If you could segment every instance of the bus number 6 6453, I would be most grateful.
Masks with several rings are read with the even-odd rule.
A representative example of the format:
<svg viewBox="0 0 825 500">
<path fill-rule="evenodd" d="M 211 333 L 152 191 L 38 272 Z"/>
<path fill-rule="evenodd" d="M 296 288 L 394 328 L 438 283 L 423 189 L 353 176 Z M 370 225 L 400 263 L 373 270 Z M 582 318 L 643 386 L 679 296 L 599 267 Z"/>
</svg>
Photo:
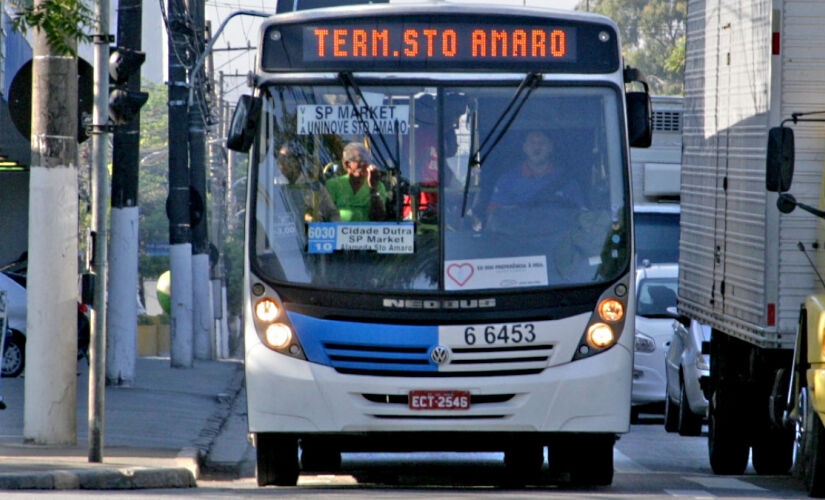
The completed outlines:
<svg viewBox="0 0 825 500">
<path fill-rule="evenodd" d="M 474 345 L 482 342 L 488 345 L 503 344 L 508 344 L 531 343 L 535 341 L 536 337 L 534 324 L 530 323 L 523 324 L 501 325 L 473 326 L 469 326 L 464 329 L 464 340 L 467 345 Z"/>
</svg>

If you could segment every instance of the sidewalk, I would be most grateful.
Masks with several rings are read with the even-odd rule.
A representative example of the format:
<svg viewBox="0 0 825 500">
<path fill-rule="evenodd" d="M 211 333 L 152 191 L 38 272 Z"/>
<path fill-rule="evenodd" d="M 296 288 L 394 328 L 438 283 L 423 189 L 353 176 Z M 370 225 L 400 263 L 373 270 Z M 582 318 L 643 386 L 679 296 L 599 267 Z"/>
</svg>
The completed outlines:
<svg viewBox="0 0 825 500">
<path fill-rule="evenodd" d="M 7 409 L 0 411 L 0 489 L 118 489 L 194 487 L 202 465 L 218 441 L 224 467 L 231 467 L 233 461 L 238 463 L 249 453 L 245 430 L 233 424 L 233 404 L 243 397 L 243 364 L 238 361 L 196 361 L 192 369 L 171 369 L 169 358 L 153 357 L 137 359 L 135 384 L 131 387 L 106 387 L 105 402 L 103 462 L 98 464 L 88 462 L 88 366 L 80 361 L 78 378 L 77 447 L 57 447 L 23 444 L 23 408 L 24 378 L 4 378 L 1 384 Z"/>
</svg>

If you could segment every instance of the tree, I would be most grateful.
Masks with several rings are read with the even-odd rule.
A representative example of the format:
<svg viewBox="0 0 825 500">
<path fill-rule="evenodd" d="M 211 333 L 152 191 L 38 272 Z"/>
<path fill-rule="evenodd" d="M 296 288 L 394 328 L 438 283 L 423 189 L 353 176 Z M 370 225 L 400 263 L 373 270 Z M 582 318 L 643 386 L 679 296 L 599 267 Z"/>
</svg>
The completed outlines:
<svg viewBox="0 0 825 500">
<path fill-rule="evenodd" d="M 669 95 L 680 95 L 683 91 L 685 29 L 687 5 L 686 0 L 581 0 L 577 6 L 577 10 L 584 10 L 589 3 L 589 11 L 611 17 L 619 26 L 625 64 L 638 68 L 645 74 L 654 93 Z"/>
<path fill-rule="evenodd" d="M 140 203 L 140 215 L 139 230 L 140 252 L 138 272 L 140 279 L 155 279 L 169 268 L 169 255 L 150 255 L 148 251 L 150 244 L 168 243 L 168 222 L 165 206 L 168 193 L 167 183 L 168 161 L 168 114 L 166 88 L 161 85 L 155 85 L 145 81 L 141 84 L 149 95 L 149 99 L 141 111 L 141 124 L 140 143 L 141 155 L 139 183 Z"/>
</svg>

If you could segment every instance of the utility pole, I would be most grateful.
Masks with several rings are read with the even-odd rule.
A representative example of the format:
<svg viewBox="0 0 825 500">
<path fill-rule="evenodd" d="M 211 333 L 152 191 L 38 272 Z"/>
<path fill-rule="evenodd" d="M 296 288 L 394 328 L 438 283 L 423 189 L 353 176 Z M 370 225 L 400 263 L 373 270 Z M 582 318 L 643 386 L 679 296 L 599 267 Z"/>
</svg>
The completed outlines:
<svg viewBox="0 0 825 500">
<path fill-rule="evenodd" d="M 223 326 L 225 322 L 225 312 L 223 299 L 224 293 L 224 277 L 223 260 L 225 236 L 226 190 L 226 164 L 223 160 L 223 150 L 222 143 L 225 136 L 224 128 L 223 103 L 223 72 L 220 71 L 216 93 L 215 85 L 212 86 L 211 98 L 217 115 L 217 126 L 210 141 L 210 158 L 213 208 L 210 220 L 212 224 L 212 236 L 218 258 L 213 264 L 212 273 L 212 284 L 215 327 L 215 338 L 216 358 L 220 359 L 228 357 L 228 336 Z M 214 67 L 213 60 L 210 54 L 207 66 L 208 80 L 214 82 Z"/>
<path fill-rule="evenodd" d="M 186 13 L 182 2 L 168 1 L 169 30 L 168 45 L 168 64 L 169 86 L 168 96 L 169 116 L 168 122 L 169 154 L 169 182 L 168 215 L 170 223 L 171 322 L 171 335 L 170 358 L 171 366 L 177 368 L 191 368 L 193 364 L 193 327 L 192 246 L 190 220 L 190 177 L 188 165 L 188 137 L 187 126 L 188 118 L 187 65 L 188 55 Z"/>
<path fill-rule="evenodd" d="M 109 0 L 95 0 L 95 10 L 97 34 L 94 38 L 94 62 L 92 130 L 92 210 L 93 254 L 91 270 L 94 277 L 94 285 L 90 350 L 90 364 L 88 400 L 88 442 L 89 448 L 88 461 L 93 462 L 103 462 L 104 432 L 106 341 L 107 238 L 107 214 L 109 202 L 109 185 L 107 156 L 109 106 L 108 91 L 109 69 Z"/>
<path fill-rule="evenodd" d="M 137 351 L 137 304 L 136 295 L 138 284 L 138 238 L 139 222 L 138 197 L 140 118 L 139 112 L 129 113 L 136 103 L 138 109 L 149 95 L 140 92 L 140 65 L 146 57 L 141 50 L 142 0 L 119 0 L 117 27 L 117 48 L 110 58 L 111 69 L 110 74 L 115 83 L 125 87 L 125 93 L 117 89 L 111 100 L 137 98 L 137 103 L 127 102 L 127 113 L 116 118 L 127 122 L 116 126 L 113 136 L 110 259 L 107 325 L 108 336 L 107 347 L 106 382 L 110 385 L 131 386 L 135 378 Z"/>
<path fill-rule="evenodd" d="M 50 45 L 45 30 L 32 30 L 33 54 L 31 137 L 31 156 L 28 235 L 27 326 L 26 360 L 28 367 L 24 382 L 24 440 L 31 443 L 49 445 L 75 445 L 77 441 L 77 330 L 78 181 L 77 116 L 77 60 L 75 54 L 60 54 Z M 34 8 L 46 8 L 44 0 L 35 0 Z M 77 45 L 71 40 L 66 40 L 73 48 Z"/>
<path fill-rule="evenodd" d="M 207 195 L 205 123 L 203 110 L 206 106 L 204 91 L 205 80 L 202 67 L 195 67 L 190 72 L 189 130 L 188 128 L 191 196 L 196 199 L 195 205 L 199 207 L 200 216 L 190 221 L 192 225 L 192 252 L 193 315 L 194 355 L 196 359 L 212 359 L 211 327 L 213 322 L 210 292 L 209 273 L 209 246 L 206 203 Z M 205 4 L 203 0 L 188 0 L 190 17 L 194 24 L 193 48 L 200 57 L 204 55 L 205 41 Z"/>
</svg>

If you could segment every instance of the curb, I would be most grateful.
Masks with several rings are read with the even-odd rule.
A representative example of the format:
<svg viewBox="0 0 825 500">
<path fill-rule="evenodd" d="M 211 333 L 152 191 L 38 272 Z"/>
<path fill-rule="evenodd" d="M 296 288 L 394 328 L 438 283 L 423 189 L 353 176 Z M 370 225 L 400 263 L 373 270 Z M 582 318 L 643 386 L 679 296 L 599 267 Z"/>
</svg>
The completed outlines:
<svg viewBox="0 0 825 500">
<path fill-rule="evenodd" d="M 73 471 L 67 470 L 60 470 L 41 473 L 0 473 L 0 490 L 35 489 L 51 490 L 78 489 L 103 490 L 161 488 L 189 488 L 197 486 L 195 478 L 190 469 L 183 467 L 175 468 L 137 468 L 82 470 Z"/>
<path fill-rule="evenodd" d="M 181 450 L 178 456 L 179 460 L 195 461 L 197 470 L 193 471 L 196 479 L 201 477 L 202 473 L 217 474 L 233 473 L 239 465 L 216 464 L 209 462 L 209 456 L 215 441 L 221 433 L 232 414 L 233 407 L 243 388 L 245 376 L 244 366 L 241 362 L 223 392 L 217 395 L 218 405 L 193 443 L 192 447 Z M 184 466 L 192 467 L 192 464 Z"/>
<path fill-rule="evenodd" d="M 230 416 L 233 404 L 242 390 L 244 378 L 243 364 L 239 364 L 224 392 L 217 395 L 218 405 L 191 446 L 184 448 L 177 454 L 175 467 L 142 467 L 82 469 L 74 470 L 57 470 L 45 472 L 0 473 L 0 490 L 65 490 L 78 489 L 101 490 L 189 488 L 197 487 L 197 480 L 201 475 L 203 464 L 214 442 Z"/>
</svg>

